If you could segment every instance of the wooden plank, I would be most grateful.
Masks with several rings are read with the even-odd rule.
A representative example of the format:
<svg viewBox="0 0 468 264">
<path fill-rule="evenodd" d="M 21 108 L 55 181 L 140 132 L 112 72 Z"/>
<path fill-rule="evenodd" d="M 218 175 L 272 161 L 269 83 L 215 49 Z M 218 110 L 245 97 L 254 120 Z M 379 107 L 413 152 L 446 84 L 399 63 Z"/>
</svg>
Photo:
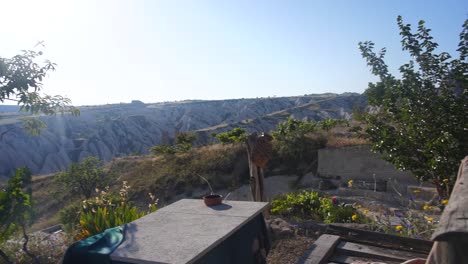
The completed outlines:
<svg viewBox="0 0 468 264">
<path fill-rule="evenodd" d="M 329 225 L 324 233 L 331 234 L 341 236 L 342 241 L 347 241 L 354 242 L 362 244 L 383 247 L 393 249 L 404 250 L 418 253 L 428 255 L 432 247 L 433 243 L 432 241 L 403 237 L 358 229 L 334 225 Z"/>
<path fill-rule="evenodd" d="M 334 253 L 335 247 L 339 242 L 340 236 L 328 235 L 325 234 L 320 236 L 317 240 L 304 254 L 299 260 L 296 264 L 321 264 L 328 263 L 328 258 Z"/>
<path fill-rule="evenodd" d="M 453 234 L 456 236 L 462 236 L 468 234 L 468 156 L 466 156 L 461 163 L 459 169 L 456 182 L 452 191 L 450 199 L 440 219 L 440 222 L 432 237 L 433 240 L 443 240 L 442 236 L 449 234 Z"/>
<path fill-rule="evenodd" d="M 368 263 L 380 261 L 379 259 L 375 259 L 359 257 L 354 256 L 340 255 L 334 255 L 328 260 L 334 263 L 343 264 L 347 264 L 354 263 L 359 261 L 364 262 L 370 262 Z M 392 261 L 386 261 L 385 264 L 399 264 L 402 262 L 398 261 L 396 262 Z"/>
<path fill-rule="evenodd" d="M 426 255 L 417 253 L 400 250 L 395 250 L 373 246 L 366 245 L 349 242 L 340 242 L 336 248 L 337 253 L 344 255 L 371 258 L 380 260 L 397 261 L 404 261 L 415 258 L 426 258 Z"/>
</svg>

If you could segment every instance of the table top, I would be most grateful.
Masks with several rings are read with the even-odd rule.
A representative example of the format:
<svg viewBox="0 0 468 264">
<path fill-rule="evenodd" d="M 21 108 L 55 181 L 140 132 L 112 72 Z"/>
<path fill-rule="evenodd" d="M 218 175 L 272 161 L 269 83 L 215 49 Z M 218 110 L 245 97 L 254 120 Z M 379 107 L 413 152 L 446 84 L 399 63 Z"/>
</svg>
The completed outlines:
<svg viewBox="0 0 468 264">
<path fill-rule="evenodd" d="M 261 202 L 227 201 L 220 205 L 209 207 L 204 204 L 203 200 L 197 199 L 183 199 L 127 224 L 126 234 L 123 242 L 111 255 L 111 260 L 133 263 L 193 263 L 236 231 L 249 221 L 266 209 L 268 203 Z"/>
</svg>

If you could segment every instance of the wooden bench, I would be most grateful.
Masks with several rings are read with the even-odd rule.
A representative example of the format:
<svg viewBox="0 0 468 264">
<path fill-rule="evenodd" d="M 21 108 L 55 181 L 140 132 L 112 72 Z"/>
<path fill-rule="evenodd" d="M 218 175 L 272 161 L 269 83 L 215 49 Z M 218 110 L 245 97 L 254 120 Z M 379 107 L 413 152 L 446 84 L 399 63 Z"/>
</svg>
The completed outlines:
<svg viewBox="0 0 468 264">
<path fill-rule="evenodd" d="M 330 225 L 325 232 L 300 259 L 297 264 L 307 264 L 338 263 L 342 264 L 351 263 L 358 261 L 373 262 L 384 262 L 388 264 L 400 263 L 409 259 L 416 258 L 426 258 L 429 253 L 432 246 L 432 241 L 415 239 L 391 235 L 334 225 Z"/>
</svg>

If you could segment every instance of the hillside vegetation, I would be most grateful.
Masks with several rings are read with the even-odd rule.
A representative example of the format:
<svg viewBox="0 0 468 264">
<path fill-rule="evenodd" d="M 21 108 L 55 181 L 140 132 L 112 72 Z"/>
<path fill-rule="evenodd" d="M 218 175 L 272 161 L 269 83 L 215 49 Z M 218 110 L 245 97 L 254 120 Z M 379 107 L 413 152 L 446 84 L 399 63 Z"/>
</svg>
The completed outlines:
<svg viewBox="0 0 468 264">
<path fill-rule="evenodd" d="M 143 210 L 148 204 L 148 193 L 154 194 L 159 200 L 160 207 L 181 197 L 198 198 L 209 193 L 210 189 L 200 176 L 207 179 L 214 190 L 233 190 L 249 182 L 249 173 L 246 148 L 243 143 L 224 144 L 216 143 L 212 145 L 193 147 L 184 152 L 171 154 L 129 156 L 116 158 L 104 166 L 105 175 L 111 175 L 113 180 L 109 190 L 118 192 L 123 181 L 127 182 L 130 187 L 128 195 L 130 200 Z M 274 141 L 274 151 L 273 156 L 266 171 L 266 175 L 290 174 L 302 175 L 308 172 L 316 170 L 317 149 L 325 147 L 338 147 L 350 145 L 365 144 L 365 140 L 345 131 L 349 129 L 345 124 L 334 128 L 327 133 L 318 128 L 318 130 L 304 135 L 306 139 L 303 145 L 309 147 L 303 154 L 301 159 L 293 159 L 295 154 L 280 149 L 281 143 L 285 148 L 289 143 Z M 34 177 L 33 184 L 34 198 L 37 202 L 36 209 L 37 220 L 32 229 L 40 229 L 60 222 L 58 211 L 80 201 L 86 197 L 73 194 L 54 179 L 55 174 Z M 293 149 L 295 145 L 289 145 Z"/>
<path fill-rule="evenodd" d="M 39 117 L 48 126 L 40 135 L 32 136 L 24 131 L 18 115 L 9 113 L 0 113 L 0 132 L 3 136 L 0 142 L 0 177 L 11 177 L 17 167 L 28 166 L 33 174 L 46 174 L 65 170 L 74 162 L 78 162 L 89 156 L 94 156 L 106 162 L 110 162 L 113 158 L 137 154 L 148 154 L 151 147 L 162 144 L 172 144 L 176 135 L 182 132 L 193 131 L 197 134 L 197 145 L 204 145 L 211 142 L 210 133 L 220 133 L 240 126 L 250 132 L 260 132 L 273 130 L 279 122 L 285 121 L 288 117 L 318 121 L 328 118 L 349 119 L 354 108 L 362 108 L 366 106 L 366 98 L 357 94 L 326 94 L 289 97 L 204 101 L 196 101 L 150 104 L 137 103 L 79 107 L 81 114 L 77 117 L 56 115 L 58 116 Z"/>
</svg>

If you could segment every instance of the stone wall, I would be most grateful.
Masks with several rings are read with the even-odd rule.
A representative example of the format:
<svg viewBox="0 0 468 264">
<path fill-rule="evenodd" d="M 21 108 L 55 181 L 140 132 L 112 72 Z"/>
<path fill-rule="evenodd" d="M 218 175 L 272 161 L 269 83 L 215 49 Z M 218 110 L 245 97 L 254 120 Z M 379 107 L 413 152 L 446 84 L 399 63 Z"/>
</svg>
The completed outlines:
<svg viewBox="0 0 468 264">
<path fill-rule="evenodd" d="M 318 153 L 318 175 L 322 177 L 339 178 L 341 182 L 346 182 L 349 180 L 365 180 L 370 182 L 374 182 L 374 174 L 376 180 L 387 180 L 387 190 L 392 191 L 394 186 L 400 193 L 406 193 L 407 185 L 419 185 L 419 182 L 410 174 L 412 173 L 397 171 L 393 165 L 379 158 L 379 153 L 371 153 L 370 146 L 364 145 L 346 147 L 337 149 L 333 148 L 320 149 Z"/>
</svg>

